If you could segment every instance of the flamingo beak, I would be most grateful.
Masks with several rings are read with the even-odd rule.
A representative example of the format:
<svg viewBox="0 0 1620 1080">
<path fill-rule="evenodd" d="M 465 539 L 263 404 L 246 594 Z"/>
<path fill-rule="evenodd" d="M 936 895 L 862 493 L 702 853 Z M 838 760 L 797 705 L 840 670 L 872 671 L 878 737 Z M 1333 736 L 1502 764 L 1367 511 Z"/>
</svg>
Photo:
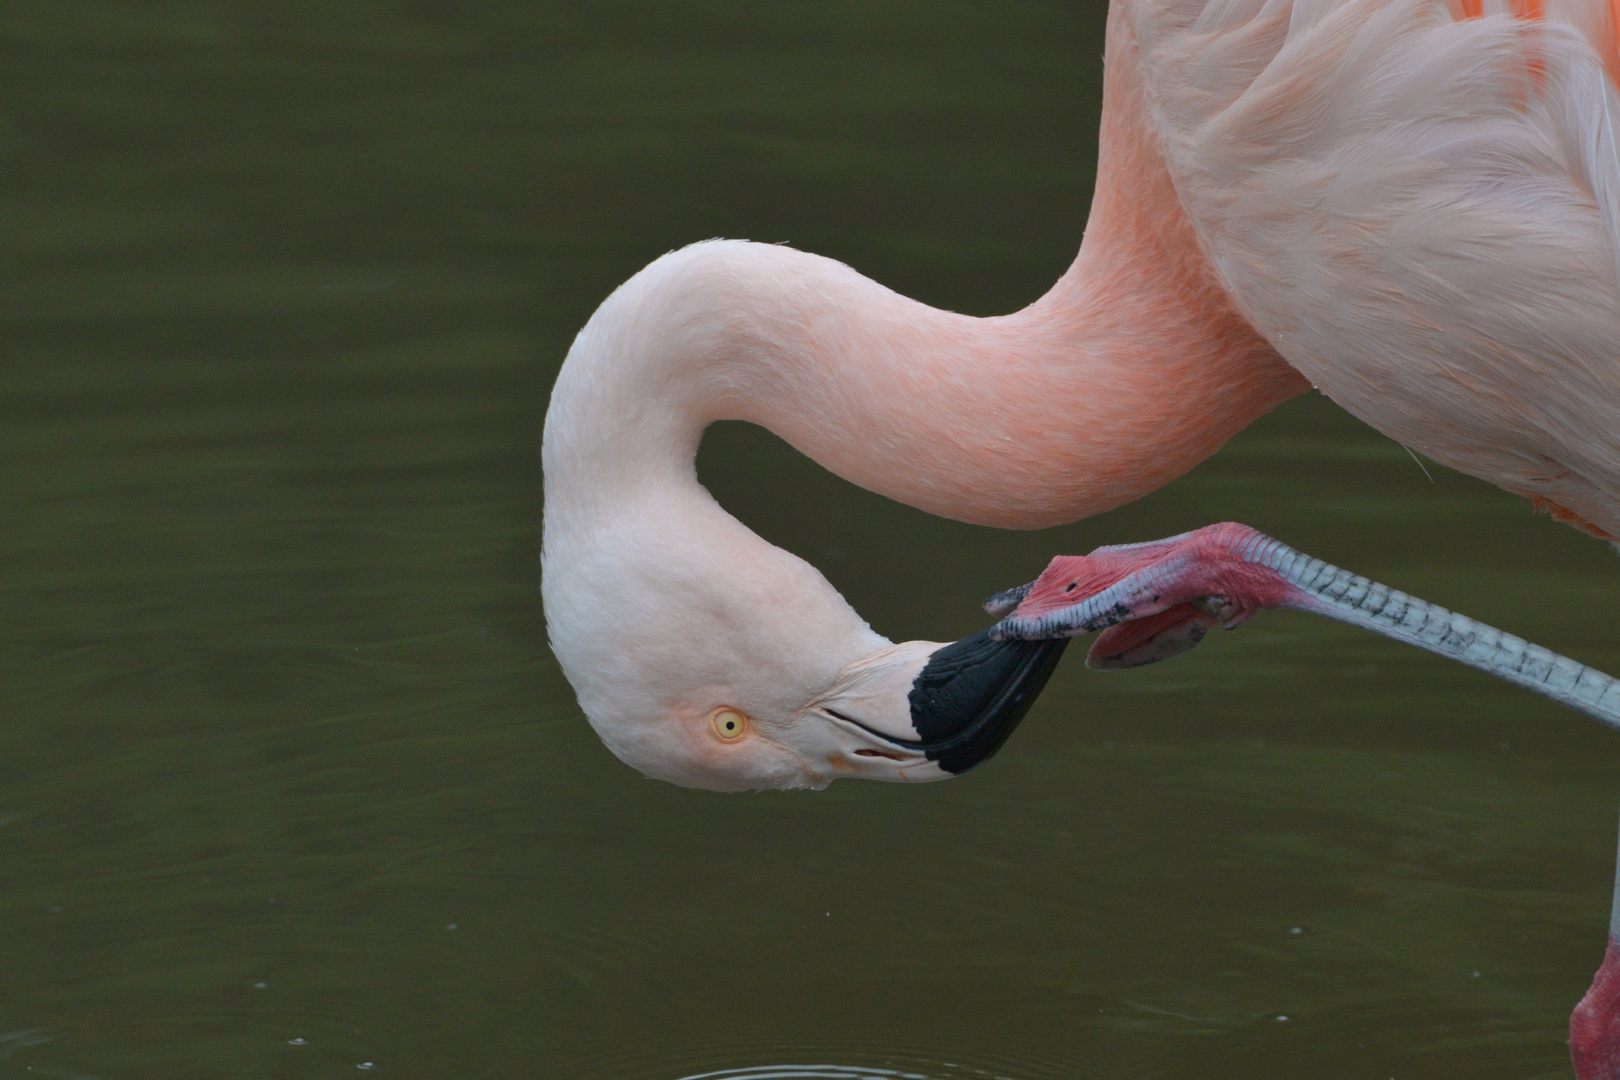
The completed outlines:
<svg viewBox="0 0 1620 1080">
<path fill-rule="evenodd" d="M 993 756 L 1026 714 L 1049 679 L 1063 653 L 1067 639 L 1017 643 L 992 640 L 987 629 L 937 650 L 917 677 L 909 696 L 913 727 L 920 737 L 909 747 L 921 751 L 947 773 L 961 774 Z M 1036 648 L 1007 648 L 1014 643 Z"/>
<path fill-rule="evenodd" d="M 966 772 L 994 755 L 1028 711 L 1056 667 L 1069 639 L 992 641 L 987 630 L 922 653 L 915 648 L 933 643 L 912 642 L 896 648 L 884 662 L 869 663 L 857 686 L 847 686 L 820 702 L 818 710 L 899 752 L 897 766 L 895 780 L 941 779 Z"/>
</svg>

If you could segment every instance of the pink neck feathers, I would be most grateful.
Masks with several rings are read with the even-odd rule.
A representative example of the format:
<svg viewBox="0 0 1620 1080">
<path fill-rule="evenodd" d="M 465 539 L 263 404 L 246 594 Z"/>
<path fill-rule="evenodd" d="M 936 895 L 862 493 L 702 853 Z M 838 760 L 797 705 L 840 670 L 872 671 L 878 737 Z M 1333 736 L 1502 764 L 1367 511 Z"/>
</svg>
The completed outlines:
<svg viewBox="0 0 1620 1080">
<path fill-rule="evenodd" d="M 1000 527 L 1036 528 L 1075 520 L 1126 503 L 1186 472 L 1259 415 L 1309 387 L 1238 314 L 1208 265 L 1156 149 L 1141 94 L 1139 58 L 1119 10 L 1111 17 L 1098 181 L 1086 237 L 1076 261 L 1049 293 L 1015 315 L 981 319 L 941 311 L 900 296 L 837 262 L 781 247 L 731 242 L 702 243 L 662 258 L 618 290 L 581 334 L 554 391 L 547 431 L 547 470 L 575 471 L 582 482 L 547 486 L 549 512 L 625 496 L 629 485 L 657 498 L 680 473 L 696 482 L 691 466 L 703 428 L 716 419 L 742 419 L 767 427 L 824 466 L 859 485 L 940 516 Z"/>
<path fill-rule="evenodd" d="M 1073 265 L 1046 296 L 1011 316 L 979 319 L 928 309 L 826 260 L 782 259 L 777 316 L 761 335 L 792 354 L 789 362 L 764 365 L 752 390 L 715 414 L 762 423 L 832 471 L 870 489 L 944 517 L 1001 527 L 1034 528 L 1075 520 L 1126 503 L 1186 472 L 1259 415 L 1310 387 L 1241 317 L 1213 276 L 1155 147 L 1141 96 L 1139 61 L 1125 20 L 1117 12 L 1111 20 L 1098 182 L 1084 244 Z"/>
</svg>

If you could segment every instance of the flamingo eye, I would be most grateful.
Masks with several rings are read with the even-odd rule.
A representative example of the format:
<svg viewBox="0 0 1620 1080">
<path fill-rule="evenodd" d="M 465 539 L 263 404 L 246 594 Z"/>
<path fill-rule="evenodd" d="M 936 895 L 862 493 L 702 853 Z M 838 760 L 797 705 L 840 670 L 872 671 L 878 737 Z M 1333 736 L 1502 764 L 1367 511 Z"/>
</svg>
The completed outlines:
<svg viewBox="0 0 1620 1080">
<path fill-rule="evenodd" d="M 733 742 L 747 732 L 749 724 L 748 717 L 734 709 L 724 707 L 714 710 L 709 717 L 711 726 L 717 736 L 723 741 Z"/>
</svg>

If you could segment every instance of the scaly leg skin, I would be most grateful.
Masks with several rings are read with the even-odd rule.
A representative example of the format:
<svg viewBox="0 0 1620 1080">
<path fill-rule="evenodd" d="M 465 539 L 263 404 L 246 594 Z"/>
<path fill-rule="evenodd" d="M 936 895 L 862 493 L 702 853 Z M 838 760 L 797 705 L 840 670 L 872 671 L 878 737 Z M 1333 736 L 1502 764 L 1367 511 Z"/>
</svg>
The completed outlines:
<svg viewBox="0 0 1620 1080">
<path fill-rule="evenodd" d="M 1086 557 L 1056 557 L 1037 581 L 991 598 L 985 607 L 1003 619 L 992 630 L 992 637 L 1025 638 L 1069 637 L 1101 630 L 1088 656 L 1088 667 L 1118 668 L 1153 662 L 1193 648 L 1211 625 L 1235 626 L 1263 608 L 1288 608 L 1326 615 L 1450 657 L 1572 707 L 1612 727 L 1620 728 L 1620 685 L 1609 676 L 1513 636 L 1304 555 L 1244 525 L 1224 523 L 1154 543 L 1099 548 Z M 1614 908 L 1604 963 L 1570 1018 L 1570 1048 L 1578 1080 L 1620 1080 L 1620 870 L 1617 866 Z"/>
</svg>

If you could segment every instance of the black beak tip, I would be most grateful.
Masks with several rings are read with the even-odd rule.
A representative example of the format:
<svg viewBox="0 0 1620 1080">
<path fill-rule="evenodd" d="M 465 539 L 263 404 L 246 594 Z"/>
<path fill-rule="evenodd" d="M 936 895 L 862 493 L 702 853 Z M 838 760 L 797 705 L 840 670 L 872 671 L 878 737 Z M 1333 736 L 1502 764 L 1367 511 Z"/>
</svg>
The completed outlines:
<svg viewBox="0 0 1620 1080">
<path fill-rule="evenodd" d="M 1065 638 L 1033 641 L 992 639 L 988 628 L 936 651 L 914 682 L 909 697 L 912 724 L 920 736 L 918 746 L 944 770 L 958 775 L 988 759 L 998 750 L 1025 715 L 1051 675 L 1070 639 Z"/>
</svg>

